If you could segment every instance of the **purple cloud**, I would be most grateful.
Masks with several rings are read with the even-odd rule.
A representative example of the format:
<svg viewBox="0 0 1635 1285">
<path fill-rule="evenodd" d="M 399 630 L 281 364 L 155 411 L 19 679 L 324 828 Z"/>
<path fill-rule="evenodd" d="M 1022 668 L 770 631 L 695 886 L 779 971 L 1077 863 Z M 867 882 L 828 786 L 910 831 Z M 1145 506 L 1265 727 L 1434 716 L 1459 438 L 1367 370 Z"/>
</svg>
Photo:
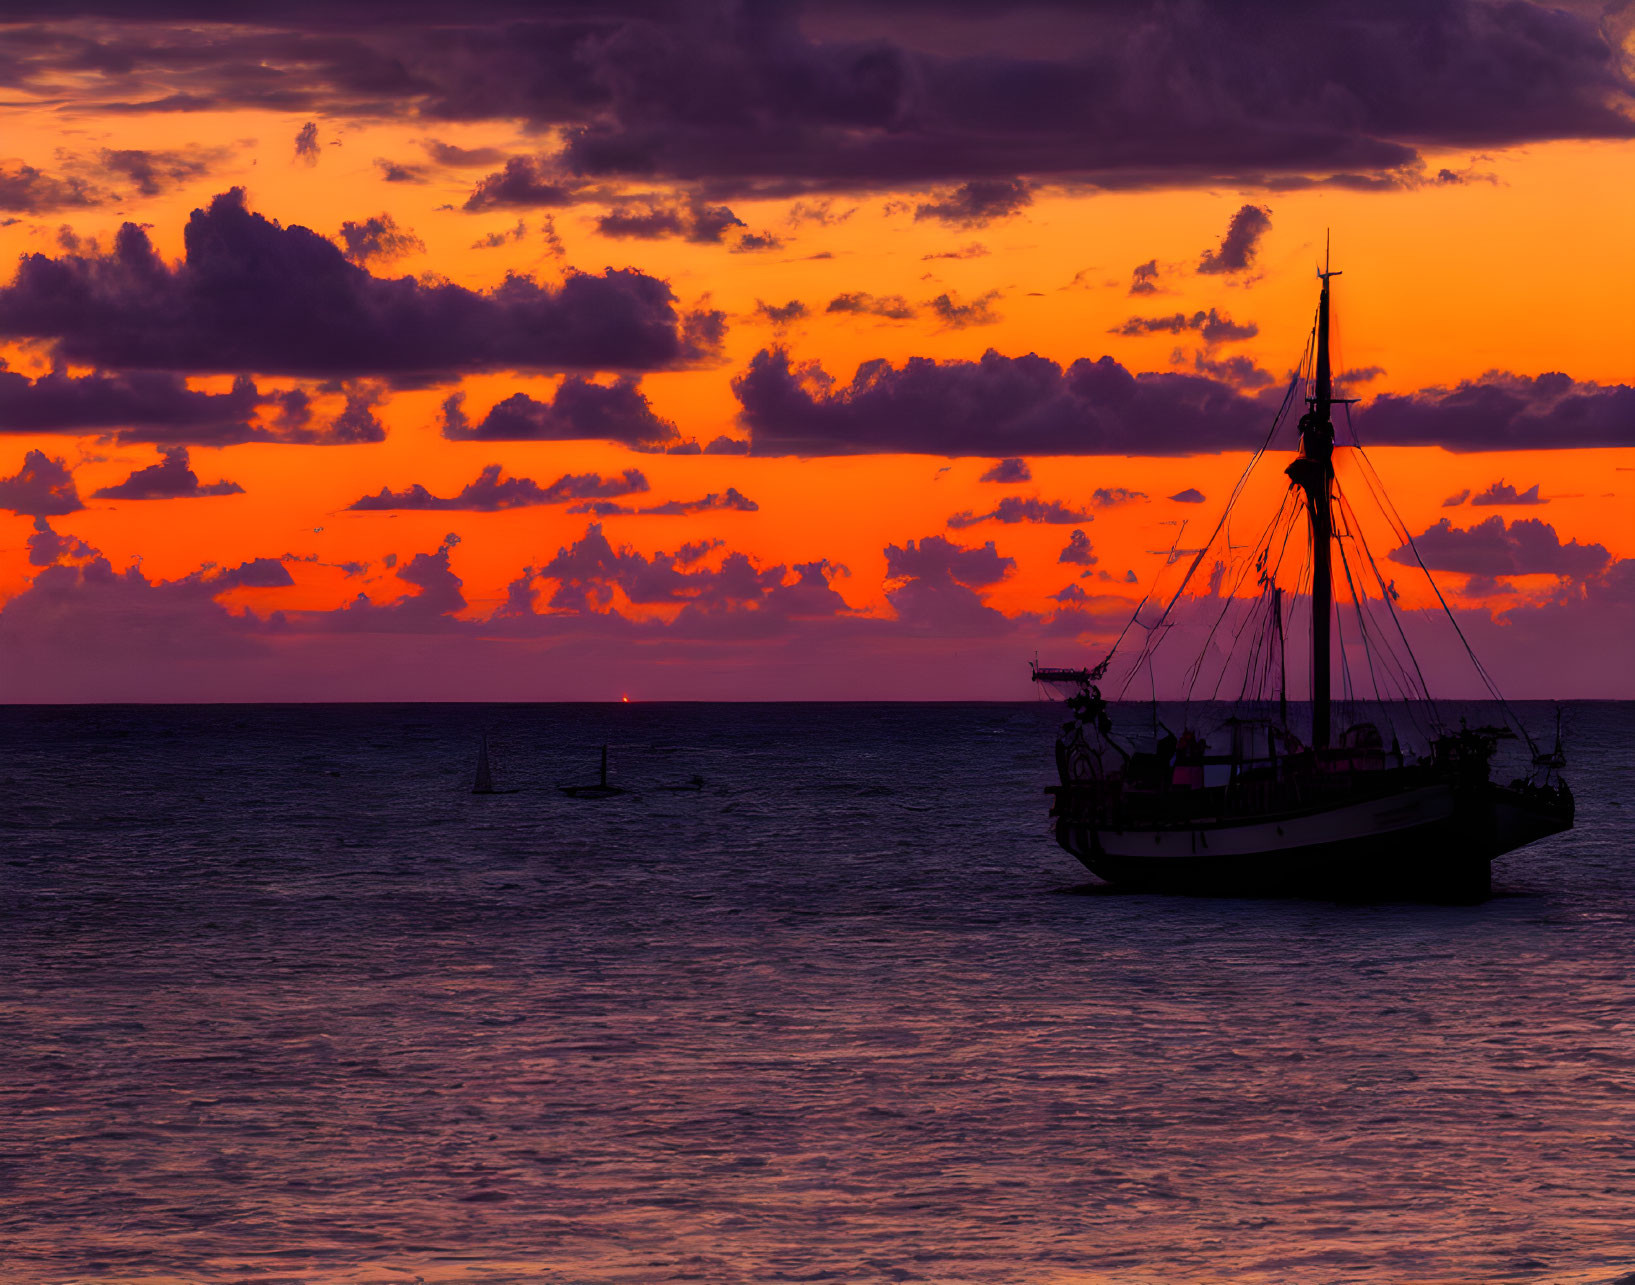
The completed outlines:
<svg viewBox="0 0 1635 1285">
<path fill-rule="evenodd" d="M 1611 560 L 1608 550 L 1600 544 L 1561 543 L 1552 525 L 1536 519 L 1522 519 L 1508 524 L 1498 514 L 1469 529 L 1457 528 L 1445 517 L 1416 537 L 1413 542 L 1426 566 L 1434 571 L 1446 571 L 1493 577 L 1538 574 L 1583 578 L 1603 570 Z M 1390 560 L 1406 565 L 1415 565 L 1414 553 L 1406 545 L 1389 553 Z"/>
<path fill-rule="evenodd" d="M 1218 250 L 1206 250 L 1201 257 L 1197 271 L 1204 274 L 1233 274 L 1247 271 L 1253 266 L 1260 241 L 1271 225 L 1270 209 L 1246 203 L 1234 215 Z"/>
<path fill-rule="evenodd" d="M 1549 502 L 1547 498 L 1541 497 L 1539 484 L 1535 484 L 1523 491 L 1519 491 L 1501 479 L 1473 497 L 1470 502 L 1474 506 L 1527 506 L 1544 504 Z"/>
<path fill-rule="evenodd" d="M 943 322 L 946 328 L 955 329 L 994 324 L 1003 319 L 993 310 L 992 303 L 1001 297 L 999 291 L 991 290 L 976 299 L 961 304 L 947 292 L 927 302 L 927 308 Z"/>
<path fill-rule="evenodd" d="M 100 204 L 109 198 L 107 194 L 91 187 L 81 179 L 74 177 L 59 178 L 46 174 L 32 166 L 19 163 L 0 163 L 0 211 L 9 211 L 21 214 L 37 214 L 48 211 L 72 208 L 86 208 Z"/>
<path fill-rule="evenodd" d="M 809 311 L 806 305 L 798 299 L 789 301 L 781 305 L 770 305 L 758 299 L 756 303 L 756 312 L 775 326 L 783 326 L 805 318 Z"/>
<path fill-rule="evenodd" d="M 1167 497 L 1170 501 L 1189 504 L 1199 504 L 1206 502 L 1206 496 L 1199 490 L 1190 487 Z"/>
<path fill-rule="evenodd" d="M 1008 358 L 991 350 L 974 362 L 912 358 L 899 368 L 879 359 L 862 364 L 849 385 L 840 385 L 814 365 L 792 370 L 787 353 L 777 349 L 760 351 L 734 383 L 743 421 L 752 431 L 752 453 L 810 455 L 896 453 L 981 456 L 1083 454 L 1170 455 L 1252 448 L 1264 437 L 1270 413 L 1256 402 L 1214 381 L 1178 373 L 1134 375 L 1110 358 L 1077 361 L 1067 369 L 1036 355 Z"/>
<path fill-rule="evenodd" d="M 11 285 L 0 288 L 0 337 L 52 340 L 60 357 L 99 366 L 334 376 L 367 373 L 420 377 L 489 369 L 626 369 L 672 367 L 695 361 L 721 341 L 721 314 L 678 315 L 669 285 L 634 270 L 608 270 L 601 275 L 571 274 L 557 288 L 514 276 L 489 293 L 456 286 L 377 278 L 353 264 L 329 241 L 297 225 L 286 228 L 247 209 L 240 188 L 193 212 L 185 234 L 186 258 L 175 266 L 162 263 L 142 228 L 123 224 L 110 255 L 23 256 Z"/>
<path fill-rule="evenodd" d="M 71 473 L 64 460 L 47 456 L 39 450 L 31 450 L 26 453 L 18 474 L 8 477 L 0 477 L 0 508 L 19 514 L 41 517 L 68 514 L 83 508 Z"/>
<path fill-rule="evenodd" d="M 1014 215 L 1032 203 L 1032 194 L 1027 183 L 1020 178 L 973 180 L 933 201 L 918 205 L 915 212 L 916 221 L 932 219 L 959 227 L 978 227 Z"/>
<path fill-rule="evenodd" d="M 93 498 L 140 500 L 211 497 L 243 493 L 243 488 L 235 482 L 223 480 L 203 485 L 190 466 L 188 449 L 184 446 L 174 446 L 163 449 L 160 463 L 135 470 L 123 482 L 98 489 L 92 493 Z"/>
<path fill-rule="evenodd" d="M 1132 295 L 1138 295 L 1155 293 L 1159 291 L 1158 280 L 1159 271 L 1156 259 L 1152 259 L 1143 264 L 1137 265 L 1132 271 L 1132 278 L 1128 293 Z"/>
<path fill-rule="evenodd" d="M 888 589 L 885 594 L 900 622 L 912 632 L 960 636 L 989 635 L 1009 631 L 1013 622 L 984 602 L 980 591 L 1001 581 L 1014 570 L 1014 560 L 999 554 L 991 541 L 980 547 L 959 546 L 938 535 L 886 547 Z"/>
<path fill-rule="evenodd" d="M 442 436 L 453 440 L 518 441 L 606 440 L 644 449 L 663 446 L 680 439 L 675 425 L 655 414 L 634 377 L 622 377 L 610 385 L 599 385 L 583 377 L 570 375 L 562 381 L 549 404 L 517 392 L 491 408 L 480 423 L 472 426 L 464 411 L 464 393 L 452 394 L 443 404 Z"/>
<path fill-rule="evenodd" d="M 978 479 L 981 481 L 1000 484 L 1018 484 L 1028 482 L 1033 478 L 1026 460 L 1019 457 L 1008 457 L 998 461 Z"/>
<path fill-rule="evenodd" d="M 1086 533 L 1081 529 L 1075 529 L 1070 535 L 1068 543 L 1062 550 L 1058 559 L 1058 563 L 1092 567 L 1098 560 L 1092 549 L 1091 543 Z"/>
<path fill-rule="evenodd" d="M 360 268 L 374 263 L 388 263 L 416 252 L 425 252 L 425 243 L 409 229 L 401 228 L 390 213 L 384 212 L 359 222 L 343 221 L 339 233 L 345 257 Z"/>
<path fill-rule="evenodd" d="M 691 501 L 667 501 L 650 507 L 627 507 L 608 502 L 595 501 L 570 507 L 568 513 L 588 513 L 597 516 L 687 516 L 708 511 L 725 511 L 758 512 L 760 506 L 731 486 L 723 493 L 710 493 L 700 499 Z"/>
<path fill-rule="evenodd" d="M 589 498 L 602 498 L 648 491 L 649 483 L 638 469 L 626 469 L 621 477 L 608 478 L 594 473 L 564 475 L 544 488 L 529 478 L 502 477 L 502 464 L 485 465 L 478 477 L 455 496 L 438 498 L 418 483 L 399 493 L 383 487 L 377 495 L 363 497 L 347 506 L 349 511 L 410 510 L 450 510 L 493 511 L 558 503 Z"/>
<path fill-rule="evenodd" d="M 310 166 L 316 165 L 321 157 L 321 147 L 318 136 L 318 128 L 315 122 L 308 121 L 298 131 L 294 145 L 295 158 Z"/>
<path fill-rule="evenodd" d="M 953 529 L 962 529 L 990 520 L 1008 524 L 1029 523 L 1067 525 L 1092 520 L 1087 512 L 1069 507 L 1058 501 L 1045 501 L 1037 497 L 1006 496 L 992 511 L 980 515 L 967 511 L 948 518 L 948 526 Z"/>
<path fill-rule="evenodd" d="M 463 208 L 471 212 L 500 208 L 566 207 L 584 198 L 583 186 L 573 178 L 555 171 L 547 159 L 522 156 L 509 159 L 502 169 L 481 179 L 465 201 Z"/>
<path fill-rule="evenodd" d="M 45 516 L 36 516 L 33 526 L 33 533 L 27 537 L 26 544 L 28 551 L 27 559 L 30 565 L 38 567 L 95 556 L 97 552 L 93 547 L 73 536 L 56 533 Z"/>
<path fill-rule="evenodd" d="M 845 313 L 873 315 L 895 320 L 907 320 L 917 315 L 917 310 L 900 295 L 878 296 L 859 291 L 842 293 L 829 301 L 824 311 L 831 313 Z"/>
<path fill-rule="evenodd" d="M 719 244 L 729 229 L 745 227 L 743 222 L 725 205 L 713 205 L 696 198 L 684 203 L 635 205 L 613 211 L 597 219 L 597 229 L 603 236 L 651 240 L 671 238 L 683 238 L 694 243 Z"/>
<path fill-rule="evenodd" d="M 1433 388 L 1410 394 L 1388 394 L 1369 399 L 1353 414 L 1357 437 L 1366 444 L 1438 445 L 1455 452 L 1635 445 L 1635 386 L 1576 383 L 1563 373 L 1549 373 L 1532 378 L 1492 371 L 1479 380 L 1465 382 L 1451 389 Z"/>
<path fill-rule="evenodd" d="M 1190 315 L 1177 313 L 1165 317 L 1147 318 L 1132 317 L 1120 325 L 1110 329 L 1109 333 L 1130 336 L 1164 333 L 1178 334 L 1190 331 L 1196 332 L 1209 344 L 1237 341 L 1258 335 L 1258 326 L 1254 323 L 1236 323 L 1213 308 L 1206 311 L 1200 310 Z"/>
</svg>

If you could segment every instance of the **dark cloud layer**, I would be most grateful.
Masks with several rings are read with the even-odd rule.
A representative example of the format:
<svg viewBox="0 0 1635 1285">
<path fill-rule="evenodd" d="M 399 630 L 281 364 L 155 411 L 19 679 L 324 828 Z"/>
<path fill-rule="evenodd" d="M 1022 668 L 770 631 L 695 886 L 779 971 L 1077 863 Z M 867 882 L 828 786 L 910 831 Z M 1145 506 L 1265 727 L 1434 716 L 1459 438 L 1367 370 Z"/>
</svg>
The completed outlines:
<svg viewBox="0 0 1635 1285">
<path fill-rule="evenodd" d="M 1473 506 L 1528 506 L 1549 503 L 1548 499 L 1540 495 L 1540 484 L 1536 483 L 1524 490 L 1520 490 L 1501 480 L 1492 484 L 1485 490 L 1473 496 L 1470 501 Z"/>
<path fill-rule="evenodd" d="M 1440 445 L 1452 451 L 1635 446 L 1635 386 L 1576 383 L 1565 374 L 1551 373 L 1532 378 L 1492 371 L 1477 381 L 1465 382 L 1452 389 L 1433 388 L 1406 395 L 1388 394 L 1366 400 L 1354 416 L 1358 438 L 1366 444 Z"/>
<path fill-rule="evenodd" d="M 204 484 L 190 466 L 188 449 L 178 446 L 164 450 L 159 463 L 135 470 L 123 482 L 98 489 L 92 493 L 93 498 L 135 500 L 213 497 L 243 493 L 243 488 L 235 482 L 225 480 Z"/>
<path fill-rule="evenodd" d="M 991 350 L 975 363 L 914 358 L 898 368 L 880 359 L 862 364 L 849 385 L 839 385 L 815 366 L 796 370 L 782 350 L 763 350 L 734 383 L 756 455 L 920 453 L 950 456 L 1018 454 L 1179 454 L 1253 448 L 1265 434 L 1271 412 L 1253 400 L 1208 379 L 1179 373 L 1133 374 L 1111 358 L 1081 359 L 1066 369 L 1034 354 L 1010 359 Z"/>
<path fill-rule="evenodd" d="M 597 384 L 583 377 L 566 376 L 549 403 L 518 392 L 491 407 L 480 423 L 471 424 L 464 410 L 464 393 L 452 394 L 443 405 L 442 436 L 455 440 L 513 441 L 606 440 L 642 448 L 662 447 L 680 439 L 674 424 L 657 416 L 634 378 L 624 376 L 610 385 Z"/>
<path fill-rule="evenodd" d="M 991 350 L 975 362 L 911 358 L 899 367 L 879 359 L 862 363 L 849 384 L 840 383 L 815 364 L 795 368 L 785 350 L 766 349 L 734 381 L 743 421 L 752 431 L 752 453 L 768 455 L 915 453 L 961 456 L 1080 454 L 1178 455 L 1255 448 L 1271 425 L 1272 398 L 1249 395 L 1225 381 L 1182 372 L 1132 373 L 1112 358 L 1080 359 L 1067 368 L 1033 354 L 1009 358 Z M 1440 445 L 1452 451 L 1536 449 L 1635 445 L 1635 387 L 1577 384 L 1559 373 L 1530 379 L 1497 372 L 1460 387 L 1370 399 L 1356 416 L 1357 435 L 1365 444 Z"/>
<path fill-rule="evenodd" d="M 0 289 L 0 337 L 52 339 L 60 356 L 105 367 L 323 375 L 379 374 L 428 376 L 483 369 L 634 369 L 678 366 L 695 360 L 720 342 L 720 314 L 679 315 L 669 286 L 636 270 L 608 270 L 599 276 L 571 274 L 555 288 L 516 276 L 489 292 L 475 292 L 452 284 L 380 279 L 353 264 L 332 243 L 300 226 L 284 227 L 247 209 L 241 189 L 233 189 L 192 214 L 185 234 L 186 258 L 174 267 L 161 261 L 143 229 L 125 223 L 110 254 L 26 255 L 10 285 Z"/>
<path fill-rule="evenodd" d="M 531 6 L 487 0 L 396 6 L 390 24 L 359 0 L 327 6 L 254 0 L 229 6 L 81 0 L 73 9 L 125 20 L 20 41 L 5 70 L 15 90 L 47 92 L 63 73 L 98 75 L 78 96 L 103 110 L 184 111 L 233 109 L 415 117 L 425 122 L 500 119 L 565 131 L 564 169 L 571 174 L 666 178 L 728 192 L 790 192 L 1016 181 L 1018 175 L 1128 186 L 1221 181 L 1389 183 L 1428 147 L 1489 147 L 1554 138 L 1630 136 L 1628 70 L 1595 13 L 1487 0 L 1325 0 L 1299 7 L 1247 4 L 1053 6 L 1059 39 L 1021 51 L 1012 39 L 1013 15 L 994 5 L 964 11 L 974 35 L 952 47 L 942 38 L 945 10 L 910 4 L 871 6 L 873 35 L 856 5 L 656 6 L 648 4 Z M 9 14 L 61 20 L 61 7 L 23 0 Z M 851 35 L 815 38 L 840 8 Z M 137 15 L 177 22 L 144 28 L 127 21 Z"/>
</svg>

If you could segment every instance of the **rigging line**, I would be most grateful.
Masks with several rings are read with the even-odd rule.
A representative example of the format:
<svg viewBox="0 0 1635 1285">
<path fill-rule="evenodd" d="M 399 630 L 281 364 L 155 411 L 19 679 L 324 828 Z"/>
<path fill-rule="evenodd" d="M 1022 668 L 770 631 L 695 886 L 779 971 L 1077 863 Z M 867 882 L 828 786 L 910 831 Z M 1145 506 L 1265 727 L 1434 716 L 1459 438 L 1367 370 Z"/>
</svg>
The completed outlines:
<svg viewBox="0 0 1635 1285">
<path fill-rule="evenodd" d="M 1151 583 L 1105 657 L 1102 664 L 1109 664 L 1131 627 L 1138 622 L 1140 609 L 1146 605 L 1164 572 L 1173 562 L 1175 552 L 1183 536 L 1187 522 L 1183 520 L 1168 555 L 1155 573 Z M 1121 699 L 1139 669 L 1151 640 L 1151 630 L 1148 638 L 1144 641 L 1142 652 L 1138 654 L 1115 699 Z"/>
<path fill-rule="evenodd" d="M 1411 534 L 1406 533 L 1407 544 L 1425 576 L 1479 675 L 1508 718 L 1521 734 L 1533 755 L 1538 755 L 1538 747 L 1502 695 L 1494 681 L 1475 653 L 1430 571 L 1424 563 Z M 1359 445 L 1356 449 L 1372 473 L 1377 473 L 1363 448 Z M 1385 498 L 1400 525 L 1401 519 L 1387 493 Z"/>
<path fill-rule="evenodd" d="M 1303 383 L 1307 356 L 1303 356 L 1301 364 L 1294 374 L 1264 439 L 1254 453 L 1234 486 L 1215 529 L 1199 551 L 1159 619 L 1159 626 L 1164 622 L 1195 573 L 1203 558 L 1220 534 L 1234 505 L 1241 494 L 1255 466 L 1263 456 L 1293 402 L 1296 389 Z M 1155 651 L 1162 641 L 1161 635 L 1155 639 L 1149 632 L 1148 641 L 1151 650 Z M 1309 356 L 1315 336 L 1316 328 L 1315 323 L 1308 339 L 1306 352 Z"/>
<path fill-rule="evenodd" d="M 1341 494 L 1342 505 L 1381 593 L 1381 599 L 1388 617 L 1396 629 L 1418 681 L 1418 688 L 1386 638 L 1381 638 L 1382 651 L 1396 668 L 1400 677 L 1398 687 L 1408 701 L 1422 701 L 1434 707 L 1413 651 L 1391 598 L 1391 591 L 1378 567 L 1370 546 L 1362 532 L 1361 522 L 1349 499 Z"/>
<path fill-rule="evenodd" d="M 1380 589 L 1384 602 L 1417 678 L 1420 697 L 1429 707 L 1432 729 L 1439 729 L 1444 726 L 1439 709 L 1426 681 L 1414 650 L 1407 636 L 1400 612 L 1396 608 L 1391 586 L 1387 584 L 1369 545 L 1364 540 L 1363 548 Z M 1391 519 L 1385 512 L 1385 504 L 1368 472 L 1360 472 L 1378 509 L 1390 525 Z"/>
<path fill-rule="evenodd" d="M 1269 552 L 1283 514 L 1281 507 L 1275 514 L 1243 563 L 1243 569 L 1230 591 L 1231 600 L 1236 601 L 1238 591 L 1252 567 L 1264 573 L 1264 559 Z M 1210 700 L 1218 699 L 1221 685 L 1225 681 L 1245 631 L 1260 615 L 1253 605 L 1245 613 L 1233 634 L 1233 639 L 1215 681 Z M 1250 653 L 1245 658 L 1245 689 L 1264 631 L 1258 631 L 1251 641 Z M 1266 596 L 1263 589 L 1260 601 L 1265 602 Z M 1214 633 L 1213 628 L 1209 636 L 1212 640 Z M 1222 620 L 1227 611 L 1223 607 Z"/>
<path fill-rule="evenodd" d="M 1235 603 L 1237 593 L 1257 559 L 1252 555 L 1261 548 L 1262 542 L 1269 543 L 1281 514 L 1281 509 L 1273 517 L 1252 548 L 1250 557 L 1244 559 L 1237 578 L 1227 590 L 1221 611 L 1206 636 L 1198 659 L 1191 670 L 1192 677 L 1187 690 L 1186 701 L 1190 705 L 1193 690 L 1201 673 L 1207 650 L 1222 622 Z M 1236 643 L 1242 629 L 1242 625 L 1234 636 L 1234 642 L 1223 661 L 1221 675 L 1217 677 L 1215 688 L 1217 693 L 1225 672 L 1236 650 Z"/>
<path fill-rule="evenodd" d="M 1344 541 L 1339 541 L 1340 560 L 1357 618 L 1359 636 L 1376 702 L 1384 700 L 1374 662 L 1374 647 L 1370 644 L 1368 626 L 1363 606 L 1363 598 L 1360 594 L 1345 551 Z M 1345 504 L 1337 482 L 1334 490 L 1341 499 L 1342 520 L 1349 512 L 1349 506 Z M 1354 522 L 1346 521 L 1347 532 L 1354 540 Z"/>
</svg>

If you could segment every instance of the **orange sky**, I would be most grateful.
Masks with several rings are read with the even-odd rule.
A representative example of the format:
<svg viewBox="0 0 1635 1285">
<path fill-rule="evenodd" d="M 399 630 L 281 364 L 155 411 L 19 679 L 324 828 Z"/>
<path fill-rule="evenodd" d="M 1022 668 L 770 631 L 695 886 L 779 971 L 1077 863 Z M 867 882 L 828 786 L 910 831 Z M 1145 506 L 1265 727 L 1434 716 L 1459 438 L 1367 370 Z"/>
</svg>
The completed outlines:
<svg viewBox="0 0 1635 1285">
<path fill-rule="evenodd" d="M 1306 342 L 1324 233 L 1334 237 L 1337 368 L 1384 368 L 1354 392 L 1367 398 L 1477 380 L 1491 370 L 1620 385 L 1634 374 L 1635 142 L 1556 140 L 1483 150 L 1422 149 L 1427 174 L 1445 168 L 1467 179 L 1378 192 L 1155 185 L 1122 193 L 1042 179 L 1024 210 L 967 228 L 914 217 L 915 204 L 950 185 L 726 202 L 750 232 L 776 234 L 782 247 L 738 254 L 724 244 L 611 238 L 595 228 L 608 203 L 470 213 L 459 208 L 487 167 L 430 167 L 422 139 L 515 154 L 549 151 L 552 139 L 509 120 L 430 124 L 303 111 L 104 112 L 80 85 L 9 106 L 0 161 L 109 184 L 88 161 L 104 149 L 147 149 L 198 157 L 202 172 L 144 198 L 127 184 L 119 202 L 16 214 L 0 227 L 0 254 L 61 254 L 60 228 L 107 248 L 122 221 L 144 224 L 164 258 L 179 259 L 188 214 L 231 186 L 244 186 L 251 211 L 334 238 L 342 222 L 387 213 L 425 247 L 370 269 L 378 276 L 434 276 L 488 290 L 514 272 L 554 281 L 564 269 L 636 268 L 668 282 L 683 305 L 722 309 L 728 326 L 718 359 L 689 370 L 647 374 L 641 384 L 655 411 L 692 440 L 744 435 L 731 382 L 759 349 L 780 344 L 844 383 L 862 361 L 1038 354 L 1064 364 L 1108 354 L 1133 371 L 1161 371 L 1206 356 L 1245 356 L 1282 380 Z M 292 587 L 237 590 L 222 599 L 234 610 L 329 611 L 362 592 L 383 603 L 408 590 L 380 560 L 434 550 L 447 532 L 461 536 L 450 565 L 464 583 L 468 620 L 489 616 L 522 566 L 541 564 L 582 535 L 590 521 L 558 504 L 495 512 L 344 512 L 358 497 L 414 484 L 451 496 L 491 463 L 545 485 L 565 473 L 642 471 L 652 484 L 642 503 L 692 499 L 736 487 L 759 511 L 605 519 L 608 538 L 647 554 L 713 538 L 767 566 L 825 559 L 848 570 L 833 583 L 852 608 L 887 618 L 885 547 L 938 534 L 970 547 L 991 540 L 1017 567 L 985 600 L 1007 614 L 1044 611 L 1075 570 L 1056 561 L 1072 526 L 989 522 L 951 531 L 951 514 L 987 510 L 1009 492 L 1084 506 L 1095 487 L 1126 487 L 1146 498 L 1096 511 L 1086 529 L 1103 570 L 1149 582 L 1182 521 L 1210 527 L 1246 455 L 1031 457 L 1032 484 L 1007 488 L 977 481 L 993 459 L 871 454 L 810 459 L 642 453 L 608 442 L 452 442 L 438 435 L 439 406 L 458 387 L 473 418 L 519 389 L 548 401 L 556 376 L 505 371 L 385 394 L 377 409 L 386 441 L 352 446 L 240 445 L 190 450 L 200 480 L 238 482 L 242 495 L 123 502 L 88 497 L 158 459 L 158 450 L 85 432 L 0 435 L 0 474 L 13 475 L 30 449 L 66 459 L 86 507 L 51 522 L 152 581 L 181 578 L 201 566 L 291 555 Z M 1603 545 L 1614 559 L 1635 557 L 1635 448 L 1469 452 L 1383 445 L 1371 452 L 1409 526 L 1417 532 L 1448 515 L 1461 527 L 1491 516 L 1546 519 L 1562 539 Z M 1129 337 L 1108 332 L 1128 318 L 1209 309 L 1260 328 L 1254 338 L 1205 347 L 1194 334 Z M 1271 211 L 1252 270 L 1213 277 L 1194 270 L 1245 203 Z M 0 514 L 0 596 L 18 595 L 36 575 L 24 556 L 33 518 Z M 824 312 L 825 301 L 847 290 L 904 298 L 917 312 L 907 321 Z M 1443 509 L 1447 497 L 1502 481 L 1538 489 L 1547 505 Z M 942 325 L 926 305 L 942 293 L 963 304 L 989 295 L 989 324 Z M 0 347 L 9 369 L 37 376 L 53 364 L 48 345 L 15 341 Z M 377 157 L 428 166 L 426 183 L 385 183 Z M 778 328 L 755 308 L 803 300 L 812 315 Z M 292 140 L 310 119 L 322 144 L 315 164 L 295 157 Z M 1131 296 L 1132 268 L 1155 259 L 1160 293 Z M 1510 586 L 1524 598 L 1549 595 L 1556 578 L 1520 575 Z M 472 247 L 522 220 L 526 236 L 496 248 Z M 1082 661 L 1096 642 L 1062 640 L 1062 661 Z M 538 233 L 548 213 L 565 253 L 552 255 Z M 11 671 L 4 696 L 28 699 L 28 678 Z M 225 391 L 230 376 L 191 376 L 190 386 Z M 1130 584 L 1086 583 L 1096 592 L 1139 596 Z M 1165 499 L 1188 487 L 1208 496 L 1200 506 Z M 348 577 L 328 564 L 370 562 L 367 575 Z M 260 374 L 263 389 L 316 383 Z M 1022 694 L 1012 675 L 982 692 Z M 1520 599 L 1463 599 L 1496 610 Z"/>
</svg>

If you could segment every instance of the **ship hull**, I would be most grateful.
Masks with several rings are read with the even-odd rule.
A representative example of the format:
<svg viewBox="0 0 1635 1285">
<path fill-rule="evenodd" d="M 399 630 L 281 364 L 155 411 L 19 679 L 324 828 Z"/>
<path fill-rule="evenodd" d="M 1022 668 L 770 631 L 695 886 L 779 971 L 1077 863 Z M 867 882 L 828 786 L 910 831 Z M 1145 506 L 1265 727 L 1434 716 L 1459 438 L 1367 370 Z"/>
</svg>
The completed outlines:
<svg viewBox="0 0 1635 1285">
<path fill-rule="evenodd" d="M 1495 786 L 1464 792 L 1447 785 L 1429 785 L 1414 790 L 1298 814 L 1267 818 L 1120 829 L 1073 817 L 1071 806 L 1056 821 L 1057 842 L 1100 878 L 1131 890 L 1212 895 L 1292 895 L 1472 902 L 1489 896 L 1491 862 L 1496 856 L 1571 827 L 1571 815 Z"/>
</svg>

